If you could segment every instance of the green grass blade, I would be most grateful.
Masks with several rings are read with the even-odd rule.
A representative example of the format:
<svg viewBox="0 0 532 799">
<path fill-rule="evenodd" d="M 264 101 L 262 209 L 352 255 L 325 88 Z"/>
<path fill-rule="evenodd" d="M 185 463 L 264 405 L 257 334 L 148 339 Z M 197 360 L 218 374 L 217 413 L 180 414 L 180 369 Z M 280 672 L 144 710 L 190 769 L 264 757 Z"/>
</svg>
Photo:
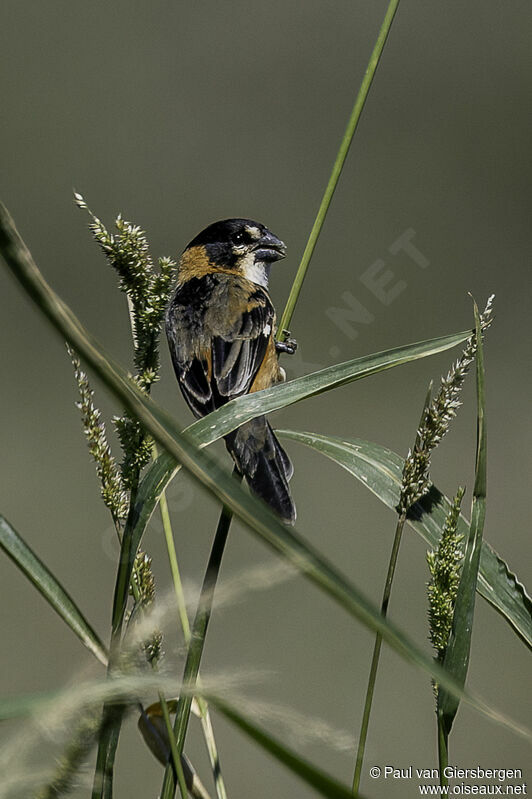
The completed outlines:
<svg viewBox="0 0 532 799">
<path fill-rule="evenodd" d="M 325 455 L 356 477 L 390 509 L 395 509 L 399 499 L 403 461 L 401 457 L 390 450 L 375 443 L 353 438 L 348 440 L 335 437 L 295 431 L 277 430 L 277 434 L 306 445 Z M 525 589 L 503 560 L 487 542 L 483 541 L 481 549 L 480 564 L 477 587 L 479 594 L 501 614 L 528 647 L 532 649 L 532 602 Z M 445 519 L 451 507 L 451 502 L 433 485 L 427 496 L 412 508 L 407 521 L 424 539 L 434 549 L 437 545 Z M 457 530 L 467 541 L 471 527 L 464 517 L 460 515 Z"/>
<path fill-rule="evenodd" d="M 284 525 L 264 504 L 237 485 L 228 471 L 220 467 L 214 458 L 196 446 L 178 427 L 170 416 L 139 390 L 124 370 L 105 355 L 101 346 L 84 328 L 72 312 L 53 291 L 40 273 L 6 209 L 0 205 L 0 251 L 16 279 L 57 331 L 77 350 L 115 397 L 130 411 L 161 446 L 166 450 L 201 484 L 229 508 L 256 534 L 338 604 L 369 628 L 380 633 L 385 641 L 406 660 L 426 671 L 441 685 L 453 691 L 485 715 L 495 719 L 528 738 L 532 737 L 532 733 L 491 708 L 488 704 L 467 692 L 440 666 L 394 624 L 383 618 L 378 608 L 296 532 Z"/>
<path fill-rule="evenodd" d="M 221 408 L 189 426 L 183 432 L 200 447 L 210 444 L 256 416 L 274 411 L 324 392 L 387 369 L 440 352 L 458 345 L 469 337 L 471 332 L 467 331 L 404 346 L 359 358 L 324 369 L 281 385 L 233 400 Z M 139 487 L 135 512 L 135 524 L 129 551 L 124 555 L 133 559 L 147 524 L 156 506 L 160 496 L 180 467 L 169 453 L 162 453 L 148 468 Z"/>
<path fill-rule="evenodd" d="M 276 759 L 282 763 L 311 787 L 319 794 L 330 799 L 353 799 L 353 793 L 340 783 L 290 749 L 277 739 L 256 725 L 251 718 L 238 711 L 223 700 L 215 696 L 207 699 L 219 712 Z"/>
<path fill-rule="evenodd" d="M 199 443 L 209 443 L 255 416 L 268 413 L 385 370 L 439 353 L 459 345 L 471 336 L 471 330 L 439 337 L 410 344 L 367 355 L 325 368 L 307 375 L 231 401 L 216 411 L 196 422 L 188 428 L 189 435 Z"/>
<path fill-rule="evenodd" d="M 475 482 L 473 491 L 472 514 L 469 536 L 466 542 L 464 556 L 453 617 L 453 624 L 443 663 L 444 667 L 464 686 L 468 669 L 475 605 L 475 591 L 479 566 L 486 507 L 486 468 L 487 446 L 485 415 L 485 385 L 482 338 L 478 310 L 475 302 L 474 307 L 475 314 L 477 350 L 476 356 L 477 394 L 477 445 Z M 440 688 L 438 695 L 438 712 L 442 719 L 446 733 L 449 734 L 459 706 L 459 698 Z"/>
<path fill-rule="evenodd" d="M 66 623 L 88 649 L 105 665 L 107 661 L 107 653 L 104 645 L 72 599 L 56 578 L 4 517 L 0 515 L 0 546 L 26 576 L 56 612 Z"/>
</svg>

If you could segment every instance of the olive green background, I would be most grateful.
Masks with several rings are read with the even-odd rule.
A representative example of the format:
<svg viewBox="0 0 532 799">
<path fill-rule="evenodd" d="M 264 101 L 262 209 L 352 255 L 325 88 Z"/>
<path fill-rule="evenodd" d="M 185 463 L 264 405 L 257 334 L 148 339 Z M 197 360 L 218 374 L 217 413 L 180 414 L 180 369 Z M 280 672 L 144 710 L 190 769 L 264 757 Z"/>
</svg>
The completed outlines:
<svg viewBox="0 0 532 799">
<path fill-rule="evenodd" d="M 86 228 L 87 217 L 72 204 L 73 186 L 109 226 L 118 212 L 146 229 L 155 255 L 175 255 L 209 222 L 229 216 L 247 216 L 265 223 L 288 244 L 289 257 L 272 270 L 272 295 L 279 311 L 285 301 L 387 3 L 381 1 L 229 2 L 32 2 L 4 2 L 0 22 L 2 196 L 47 279 L 112 354 L 129 364 L 130 342 L 124 298 Z M 291 375 L 389 347 L 471 327 L 471 291 L 482 306 L 494 291 L 496 320 L 486 339 L 489 442 L 488 516 L 484 535 L 530 585 L 530 123 L 532 6 L 527 2 L 404 2 L 400 7 L 291 326 L 301 348 L 293 362 L 283 359 Z M 61 342 L 3 269 L 0 273 L 1 330 L 0 509 L 62 581 L 107 641 L 117 548 L 82 436 L 71 369 Z M 205 674 L 235 676 L 240 697 L 275 702 L 353 734 L 358 732 L 373 637 L 308 583 L 298 577 L 266 590 L 251 592 L 213 614 L 205 655 Z M 290 442 L 296 470 L 292 485 L 299 512 L 297 528 L 375 601 L 379 602 L 395 517 L 343 470 Z M 374 440 L 404 454 L 412 443 L 427 383 L 446 371 L 454 354 L 448 353 L 354 384 L 274 415 L 275 425 Z M 103 672 L 8 560 L 0 561 L 2 607 L 1 695 L 51 690 Z M 428 678 L 384 648 L 361 788 L 369 798 L 417 796 L 417 780 L 370 780 L 369 766 L 432 767 L 437 763 L 432 691 Z M 531 725 L 528 652 L 502 619 L 478 600 L 468 685 L 510 716 Z M 315 795 L 217 716 L 215 722 L 230 799 L 311 796 Z M 183 574 L 189 585 L 199 582 L 218 513 L 216 503 L 182 475 L 170 488 L 169 499 Z M 463 707 L 452 734 L 450 762 L 465 767 L 526 768 L 530 748 L 523 740 Z M 427 649 L 425 544 L 408 530 L 402 548 L 390 616 Z M 432 477 L 447 494 L 463 483 L 472 497 L 475 433 L 474 386 L 469 380 L 460 415 L 434 459 Z M 162 772 L 128 721 L 117 757 L 116 796 L 157 797 Z M 299 740 L 312 723 L 298 723 L 299 732 L 264 717 L 263 724 L 346 782 L 352 777 L 353 753 L 336 751 L 325 739 Z M 278 562 L 245 528 L 234 524 L 221 577 L 227 581 L 249 567 Z M 50 764 L 65 735 L 49 725 L 17 752 L 12 768 L 26 774 Z M 162 380 L 153 394 L 184 426 L 191 418 L 177 390 L 164 344 Z M 162 594 L 171 586 L 159 521 L 154 519 L 146 539 Z M 361 279 L 379 258 L 390 273 L 386 291 L 404 281 L 403 291 L 385 305 Z M 367 322 L 339 328 L 331 311 L 359 301 Z M 210 787 L 203 744 L 194 722 L 187 749 Z M 423 268 L 405 251 L 389 251 L 406 230 L 429 264 Z M 119 409 L 97 383 L 97 400 L 108 418 Z M 24 727 L 10 722 L 0 732 L 7 746 Z M 166 644 L 171 665 L 178 640 L 171 633 Z M 91 795 L 86 784 L 75 796 Z"/>
</svg>

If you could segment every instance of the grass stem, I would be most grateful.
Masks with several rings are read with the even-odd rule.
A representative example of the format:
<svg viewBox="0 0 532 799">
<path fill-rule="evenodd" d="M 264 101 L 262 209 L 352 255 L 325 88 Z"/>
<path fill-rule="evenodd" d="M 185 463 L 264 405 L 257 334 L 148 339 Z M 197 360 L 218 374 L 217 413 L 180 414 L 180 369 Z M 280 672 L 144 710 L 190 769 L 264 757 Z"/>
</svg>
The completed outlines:
<svg viewBox="0 0 532 799">
<path fill-rule="evenodd" d="M 103 710 L 103 719 L 98 744 L 98 749 L 92 794 L 92 799 L 112 799 L 114 763 L 121 725 L 125 712 L 125 706 L 105 702 Z M 113 607 L 112 620 L 111 640 L 107 673 L 108 678 L 113 674 L 119 660 L 122 630 L 127 605 L 128 591 L 124 592 L 124 601 L 117 601 L 120 584 L 126 579 L 127 561 L 123 556 L 131 536 L 132 526 L 138 479 L 131 488 L 129 503 L 129 512 L 121 543 L 121 555 L 118 566 Z"/>
<path fill-rule="evenodd" d="M 353 795 L 357 796 L 359 789 L 364 756 L 375 685 L 382 643 L 382 636 L 377 633 L 375 641 L 369 676 L 358 746 L 353 784 Z M 402 513 L 398 520 L 390 557 L 381 606 L 381 614 L 386 617 L 397 562 L 398 554 L 407 513 Z"/>
<path fill-rule="evenodd" d="M 178 563 L 168 505 L 165 490 L 160 495 L 159 506 L 173 583 L 181 626 L 185 643 L 189 648 L 192 636 L 187 611 L 185 598 Z M 200 713 L 202 730 L 208 753 L 218 799 L 227 799 L 227 794 L 220 766 L 219 756 L 207 702 L 202 697 L 196 697 Z M 175 746 L 175 739 L 171 725 L 167 730 L 171 741 Z M 157 457 L 157 450 L 154 444 L 154 457 Z M 197 680 L 199 685 L 199 676 Z"/>
<path fill-rule="evenodd" d="M 171 523 L 165 491 L 162 491 L 159 501 L 159 506 L 170 568 L 180 623 L 184 639 L 187 645 L 190 641 L 191 633 L 186 604 L 177 557 L 174 541 Z"/>
<path fill-rule="evenodd" d="M 378 632 L 376 635 L 370 671 L 358 746 L 353 783 L 353 795 L 358 795 L 370 717 L 383 636 Z M 404 465 L 403 472 L 400 503 L 396 508 L 399 514 L 393 543 L 392 547 L 381 605 L 381 615 L 386 618 L 400 545 L 409 507 L 405 499 L 410 488 Z M 423 422 L 431 401 L 433 384 L 431 380 L 427 391 L 417 431 L 414 449 L 419 448 L 421 443 Z"/>
<path fill-rule="evenodd" d="M 177 781 L 179 786 L 182 799 L 188 799 L 188 793 L 182 766 L 181 762 L 181 758 L 178 752 L 171 722 L 168 706 L 165 698 L 163 694 L 159 691 L 159 700 L 168 736 L 170 746 L 172 763 L 176 773 Z"/>
<path fill-rule="evenodd" d="M 439 710 L 437 715 L 438 727 L 438 748 L 439 770 L 439 774 L 440 786 L 444 787 L 448 785 L 448 780 L 445 774 L 445 769 L 448 765 L 448 734 L 446 730 L 445 721 L 442 714 Z"/>
<path fill-rule="evenodd" d="M 289 295 L 278 329 L 278 336 L 282 341 L 284 337 L 284 331 L 288 329 L 317 241 L 320 234 L 346 159 L 355 132 L 390 30 L 395 15 L 399 4 L 399 0 L 391 0 L 382 24 L 363 79 L 360 87 L 343 137 L 323 196 Z"/>
<path fill-rule="evenodd" d="M 183 680 L 184 690 L 179 698 L 174 726 L 174 732 L 178 754 L 182 754 L 190 714 L 193 695 L 196 684 L 208 626 L 211 614 L 215 588 L 218 578 L 233 513 L 225 504 L 222 509 L 213 542 L 204 578 L 197 610 L 192 629 L 192 634 L 185 664 Z M 165 773 L 161 794 L 161 799 L 172 799 L 175 793 L 175 782 L 171 767 L 167 767 Z M 242 477 L 235 468 L 232 475 L 239 483 Z"/>
</svg>

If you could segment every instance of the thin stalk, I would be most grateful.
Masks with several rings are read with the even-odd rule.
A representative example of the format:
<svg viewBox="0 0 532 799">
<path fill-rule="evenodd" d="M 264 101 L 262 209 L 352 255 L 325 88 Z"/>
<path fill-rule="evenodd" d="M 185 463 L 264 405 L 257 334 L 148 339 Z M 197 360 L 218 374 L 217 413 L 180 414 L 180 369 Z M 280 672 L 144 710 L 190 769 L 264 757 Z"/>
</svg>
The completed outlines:
<svg viewBox="0 0 532 799">
<path fill-rule="evenodd" d="M 163 694 L 159 691 L 159 701 L 167 731 L 173 765 L 176 773 L 182 799 L 188 799 L 188 793 L 180 755 L 177 749 L 176 742 L 172 726 L 167 703 Z"/>
<path fill-rule="evenodd" d="M 438 724 L 438 748 L 439 770 L 439 774 L 440 786 L 444 787 L 448 785 L 448 780 L 445 774 L 445 769 L 448 765 L 448 734 L 446 730 L 443 714 L 438 710 L 437 718 Z"/>
<path fill-rule="evenodd" d="M 377 634 L 375 641 L 366 694 L 363 717 L 360 731 L 353 785 L 353 795 L 357 796 L 359 788 L 370 716 L 382 643 L 382 636 Z M 400 544 L 407 513 L 402 513 L 398 520 L 391 552 L 381 606 L 382 615 L 386 617 L 393 582 Z"/>
<path fill-rule="evenodd" d="M 382 635 L 377 632 L 373 653 L 359 738 L 352 791 L 354 795 L 358 795 L 370 717 L 382 642 Z M 402 535 L 407 515 L 406 509 L 399 513 L 388 569 L 381 605 L 381 615 L 386 618 L 390 597 Z M 420 445 L 421 439 L 421 430 L 426 413 L 431 401 L 433 382 L 430 381 L 424 402 L 417 431 L 414 448 Z M 401 491 L 401 497 L 405 490 L 405 475 L 403 470 L 403 485 Z"/>
<path fill-rule="evenodd" d="M 197 683 L 197 679 L 208 626 L 211 616 L 214 593 L 221 565 L 223 555 L 233 514 L 231 510 L 224 505 L 221 512 L 204 578 L 197 610 L 193 625 L 191 639 L 184 668 L 183 685 L 184 689 L 179 698 L 174 726 L 174 732 L 178 754 L 182 754 L 191 708 L 192 700 Z M 175 792 L 175 783 L 172 769 L 167 766 L 165 773 L 161 794 L 161 799 L 172 799 Z M 235 479 L 240 483 L 242 476 L 235 468 L 233 474 Z"/>
<path fill-rule="evenodd" d="M 103 709 L 103 721 L 98 746 L 98 750 L 92 794 L 92 799 L 112 799 L 114 763 L 121 725 L 125 711 L 125 706 L 106 703 Z M 107 675 L 111 676 L 117 665 L 119 659 L 122 630 L 129 592 L 125 592 L 123 602 L 117 602 L 118 590 L 119 585 L 126 579 L 127 567 L 127 560 L 123 557 L 124 547 L 131 535 L 135 503 L 138 486 L 138 476 L 131 488 L 128 517 L 122 538 L 121 553 L 118 566 L 113 607 L 111 638 Z"/>
<path fill-rule="evenodd" d="M 191 633 L 186 604 L 178 563 L 168 505 L 165 490 L 160 495 L 159 505 L 161 517 L 178 610 L 183 635 L 186 645 L 190 648 Z M 220 760 L 207 702 L 201 696 L 196 698 L 199 709 L 201 725 L 208 753 L 218 799 L 227 799 L 227 794 L 220 768 Z M 171 727 L 167 727 L 170 740 L 175 746 L 175 738 Z M 157 450 L 154 445 L 154 457 L 157 457 Z M 197 681 L 199 686 L 199 676 Z"/>
<path fill-rule="evenodd" d="M 207 747 L 210 762 L 213 773 L 215 788 L 218 799 L 228 799 L 224 781 L 221 771 L 219 757 L 210 714 L 207 703 L 202 697 L 196 697 L 200 713 L 202 730 Z M 201 689 L 201 683 L 198 676 L 197 684 Z"/>
<path fill-rule="evenodd" d="M 307 271 L 311 259 L 344 165 L 355 132 L 390 30 L 395 15 L 399 4 L 399 0 L 391 0 L 382 24 L 363 79 L 359 90 L 343 137 L 315 220 L 293 283 L 291 291 L 278 327 L 278 337 L 283 340 L 290 323 Z"/>
<path fill-rule="evenodd" d="M 186 602 L 184 594 L 173 536 L 173 534 L 165 491 L 162 491 L 159 501 L 159 505 L 165 540 L 176 600 L 180 623 L 185 641 L 188 645 L 191 635 L 190 626 L 186 606 Z"/>
</svg>

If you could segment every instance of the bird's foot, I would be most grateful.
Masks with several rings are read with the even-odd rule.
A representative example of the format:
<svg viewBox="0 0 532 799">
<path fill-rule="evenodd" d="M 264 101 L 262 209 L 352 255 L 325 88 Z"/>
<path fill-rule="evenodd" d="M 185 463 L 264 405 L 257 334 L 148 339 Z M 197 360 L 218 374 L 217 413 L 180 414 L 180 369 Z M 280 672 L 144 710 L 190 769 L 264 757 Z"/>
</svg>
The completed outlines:
<svg viewBox="0 0 532 799">
<path fill-rule="evenodd" d="M 291 337 L 290 331 L 285 330 L 281 331 L 286 338 L 284 341 L 275 341 L 276 353 L 283 353 L 291 355 L 295 354 L 298 344 L 296 339 Z"/>
</svg>

